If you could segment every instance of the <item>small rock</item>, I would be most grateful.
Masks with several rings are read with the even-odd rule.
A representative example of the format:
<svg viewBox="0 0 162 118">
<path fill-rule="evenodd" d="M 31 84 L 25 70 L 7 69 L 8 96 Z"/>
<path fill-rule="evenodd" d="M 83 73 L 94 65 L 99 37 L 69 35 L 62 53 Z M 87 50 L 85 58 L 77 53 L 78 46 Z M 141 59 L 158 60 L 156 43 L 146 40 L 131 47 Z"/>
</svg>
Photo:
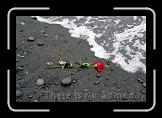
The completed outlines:
<svg viewBox="0 0 162 118">
<path fill-rule="evenodd" d="M 31 99 L 33 96 L 34 95 L 30 95 L 27 97 Z"/>
<path fill-rule="evenodd" d="M 88 89 L 84 89 L 86 90 L 82 90 L 85 92 L 91 91 Z"/>
<path fill-rule="evenodd" d="M 45 67 L 49 69 L 53 67 L 53 63 L 51 62 L 47 62 L 47 67 Z"/>
<path fill-rule="evenodd" d="M 99 74 L 97 74 L 96 77 L 99 78 L 102 76 Z"/>
<path fill-rule="evenodd" d="M 31 36 L 29 38 L 28 36 L 28 41 L 32 42 L 35 41 L 35 38 Z"/>
<path fill-rule="evenodd" d="M 36 83 L 36 85 L 38 85 L 39 86 L 44 85 L 44 80 L 42 79 L 38 79 Z"/>
<path fill-rule="evenodd" d="M 100 84 L 100 81 L 95 81 L 94 84 L 96 85 Z"/>
<path fill-rule="evenodd" d="M 16 55 L 19 57 L 24 58 L 25 56 L 18 54 Z"/>
<path fill-rule="evenodd" d="M 141 83 L 143 83 L 143 80 L 139 78 L 138 77 L 138 82 Z"/>
<path fill-rule="evenodd" d="M 47 66 L 48 65 L 50 66 L 54 64 L 51 62 L 47 62 Z"/>
<path fill-rule="evenodd" d="M 20 30 L 20 32 L 23 32 L 25 30 Z"/>
<path fill-rule="evenodd" d="M 21 25 L 25 25 L 25 22 L 20 22 Z"/>
<path fill-rule="evenodd" d="M 72 81 L 73 80 L 69 77 L 62 79 L 61 84 L 65 86 L 70 85 Z"/>
<path fill-rule="evenodd" d="M 107 65 L 110 65 L 110 63 L 111 62 L 107 61 Z"/>
<path fill-rule="evenodd" d="M 19 71 L 22 71 L 23 69 L 21 66 L 17 68 Z"/>
<path fill-rule="evenodd" d="M 17 89 L 16 92 L 16 98 L 18 98 L 22 96 L 22 91 L 21 91 Z"/>
<path fill-rule="evenodd" d="M 58 37 L 60 36 L 56 35 L 55 34 L 54 39 L 58 40 L 60 38 Z"/>
<path fill-rule="evenodd" d="M 72 72 L 71 75 L 74 75 L 76 73 Z"/>
<path fill-rule="evenodd" d="M 76 83 L 77 81 L 78 80 L 73 80 L 73 83 Z"/>
<path fill-rule="evenodd" d="M 145 81 L 142 85 L 145 89 L 146 87 L 146 83 Z"/>
<path fill-rule="evenodd" d="M 120 89 L 116 89 L 120 92 L 123 90 Z"/>
<path fill-rule="evenodd" d="M 146 90 L 141 90 L 141 93 L 144 94 L 146 93 Z"/>
<path fill-rule="evenodd" d="M 44 33 L 45 36 L 49 36 L 48 35 L 47 31 L 46 33 Z"/>
<path fill-rule="evenodd" d="M 43 46 L 44 44 L 44 42 L 37 42 L 38 47 L 39 46 Z"/>
<path fill-rule="evenodd" d="M 58 83 L 56 82 L 52 83 L 55 85 L 58 85 Z"/>
<path fill-rule="evenodd" d="M 64 43 L 68 43 L 65 39 Z"/>
</svg>

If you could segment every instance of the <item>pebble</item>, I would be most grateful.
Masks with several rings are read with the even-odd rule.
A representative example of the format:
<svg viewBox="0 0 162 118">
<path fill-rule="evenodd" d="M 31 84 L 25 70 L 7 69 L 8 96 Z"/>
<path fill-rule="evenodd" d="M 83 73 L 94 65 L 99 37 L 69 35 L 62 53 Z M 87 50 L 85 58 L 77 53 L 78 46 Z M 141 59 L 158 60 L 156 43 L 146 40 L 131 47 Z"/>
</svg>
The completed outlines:
<svg viewBox="0 0 162 118">
<path fill-rule="evenodd" d="M 35 38 L 31 36 L 29 38 L 28 36 L 28 41 L 32 42 L 35 41 Z"/>
<path fill-rule="evenodd" d="M 100 84 L 100 81 L 95 81 L 94 84 L 96 85 Z"/>
<path fill-rule="evenodd" d="M 40 86 L 44 84 L 44 80 L 42 79 L 38 79 L 36 83 L 36 85 Z"/>
<path fill-rule="evenodd" d="M 52 83 L 55 85 L 58 85 L 58 83 L 56 82 Z"/>
<path fill-rule="evenodd" d="M 78 80 L 73 80 L 73 83 L 76 83 L 77 81 Z"/>
<path fill-rule="evenodd" d="M 38 47 L 39 46 L 43 46 L 44 44 L 44 42 L 37 42 Z"/>
<path fill-rule="evenodd" d="M 45 36 L 48 36 L 48 33 L 44 33 Z"/>
<path fill-rule="evenodd" d="M 97 74 L 96 77 L 99 78 L 102 76 L 99 74 Z"/>
<path fill-rule="evenodd" d="M 18 54 L 16 55 L 19 57 L 24 58 L 25 56 Z"/>
<path fill-rule="evenodd" d="M 71 75 L 74 75 L 76 73 L 72 72 Z"/>
<path fill-rule="evenodd" d="M 73 80 L 69 77 L 62 79 L 61 84 L 65 86 L 70 85 L 72 81 Z"/>
<path fill-rule="evenodd" d="M 113 71 L 113 69 L 110 70 Z"/>
<path fill-rule="evenodd" d="M 23 69 L 21 66 L 17 68 L 19 71 L 22 71 Z"/>
<path fill-rule="evenodd" d="M 22 91 L 21 91 L 17 89 L 16 92 L 16 98 L 18 98 L 22 96 Z"/>
<path fill-rule="evenodd" d="M 145 81 L 142 85 L 145 89 L 146 87 L 146 83 Z"/>
<path fill-rule="evenodd" d="M 91 91 L 88 89 L 84 89 L 86 90 L 82 90 L 85 92 Z"/>
<path fill-rule="evenodd" d="M 25 30 L 20 30 L 20 32 L 23 32 Z"/>
<path fill-rule="evenodd" d="M 31 99 L 33 96 L 34 95 L 30 95 L 27 97 Z"/>
<path fill-rule="evenodd" d="M 64 41 L 64 43 L 69 43 L 66 41 Z"/>
<path fill-rule="evenodd" d="M 110 65 L 110 63 L 111 62 L 107 61 L 107 65 Z"/>
<path fill-rule="evenodd" d="M 139 78 L 138 77 L 138 82 L 141 83 L 143 83 L 143 80 Z"/>
<path fill-rule="evenodd" d="M 58 40 L 60 38 L 58 37 L 60 36 L 56 35 L 55 34 L 54 39 Z"/>
<path fill-rule="evenodd" d="M 141 90 L 141 93 L 144 94 L 146 93 L 146 90 Z"/>
<path fill-rule="evenodd" d="M 47 62 L 47 65 L 53 65 L 53 63 L 51 62 Z"/>
<path fill-rule="evenodd" d="M 47 68 L 49 68 L 49 69 L 53 67 L 53 63 L 51 62 L 47 62 Z"/>
<path fill-rule="evenodd" d="M 25 25 L 25 22 L 20 22 L 21 25 Z"/>
</svg>

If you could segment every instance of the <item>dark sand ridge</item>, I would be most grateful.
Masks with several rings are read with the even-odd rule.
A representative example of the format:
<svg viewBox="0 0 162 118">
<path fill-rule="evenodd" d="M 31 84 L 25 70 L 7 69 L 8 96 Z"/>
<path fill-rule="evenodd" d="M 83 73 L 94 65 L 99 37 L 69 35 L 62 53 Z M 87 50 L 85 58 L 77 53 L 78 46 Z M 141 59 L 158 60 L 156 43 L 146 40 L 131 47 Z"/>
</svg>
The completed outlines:
<svg viewBox="0 0 162 118">
<path fill-rule="evenodd" d="M 54 101 L 63 102 L 101 102 L 99 101 L 108 102 L 129 102 L 127 101 L 136 102 L 141 102 L 146 101 L 146 87 L 141 85 L 146 82 L 146 75 L 140 72 L 132 74 L 125 71 L 111 62 L 110 63 L 107 68 L 105 67 L 102 73 L 96 72 L 98 71 L 92 68 L 88 69 L 81 69 L 76 67 L 64 69 L 51 67 L 47 68 L 47 63 L 52 62 L 54 66 L 58 66 L 58 62 L 63 59 L 69 61 L 74 64 L 81 60 L 89 63 L 95 60 L 99 60 L 104 62 L 104 65 L 106 65 L 106 61 L 102 59 L 95 57 L 93 52 L 90 51 L 90 47 L 86 40 L 74 38 L 70 36 L 67 29 L 59 25 L 52 25 L 44 23 L 38 22 L 37 20 L 27 16 L 21 16 L 16 18 L 16 70 L 16 83 L 17 89 L 21 91 L 22 93 L 20 97 L 17 97 L 17 101 L 30 102 L 56 102 Z M 66 77 L 72 78 L 71 84 L 65 87 L 61 84 L 61 80 Z M 40 86 L 36 85 L 36 81 L 42 77 L 44 81 L 44 85 Z M 28 41 L 29 37 L 34 37 L 33 41 Z M 96 74 L 100 74 L 102 77 L 96 77 Z"/>
</svg>

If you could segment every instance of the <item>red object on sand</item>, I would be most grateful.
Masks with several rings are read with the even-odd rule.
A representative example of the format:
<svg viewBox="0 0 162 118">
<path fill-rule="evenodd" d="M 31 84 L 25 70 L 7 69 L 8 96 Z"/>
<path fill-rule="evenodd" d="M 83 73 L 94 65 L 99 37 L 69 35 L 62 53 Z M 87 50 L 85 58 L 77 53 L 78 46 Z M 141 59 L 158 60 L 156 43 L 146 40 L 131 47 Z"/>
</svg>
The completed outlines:
<svg viewBox="0 0 162 118">
<path fill-rule="evenodd" d="M 103 67 L 103 63 L 102 62 L 98 62 L 94 61 L 91 63 L 96 66 L 94 67 L 100 72 L 102 72 Z"/>
</svg>

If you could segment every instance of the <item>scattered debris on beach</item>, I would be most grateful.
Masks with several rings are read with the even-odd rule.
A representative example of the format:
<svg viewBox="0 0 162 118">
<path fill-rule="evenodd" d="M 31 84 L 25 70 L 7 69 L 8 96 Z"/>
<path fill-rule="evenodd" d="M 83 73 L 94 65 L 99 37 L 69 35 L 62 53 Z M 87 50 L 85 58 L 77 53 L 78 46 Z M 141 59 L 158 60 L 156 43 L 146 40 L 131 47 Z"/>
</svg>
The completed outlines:
<svg viewBox="0 0 162 118">
<path fill-rule="evenodd" d="M 44 85 L 44 81 L 43 78 L 42 79 L 38 79 L 36 82 L 36 85 L 40 86 Z"/>
<path fill-rule="evenodd" d="M 71 84 L 72 80 L 70 77 L 66 77 L 68 78 L 63 78 L 61 82 L 62 85 L 67 86 Z"/>
<path fill-rule="evenodd" d="M 30 38 L 29 36 L 27 41 L 31 42 L 35 41 L 35 37 L 30 36 Z"/>
</svg>

